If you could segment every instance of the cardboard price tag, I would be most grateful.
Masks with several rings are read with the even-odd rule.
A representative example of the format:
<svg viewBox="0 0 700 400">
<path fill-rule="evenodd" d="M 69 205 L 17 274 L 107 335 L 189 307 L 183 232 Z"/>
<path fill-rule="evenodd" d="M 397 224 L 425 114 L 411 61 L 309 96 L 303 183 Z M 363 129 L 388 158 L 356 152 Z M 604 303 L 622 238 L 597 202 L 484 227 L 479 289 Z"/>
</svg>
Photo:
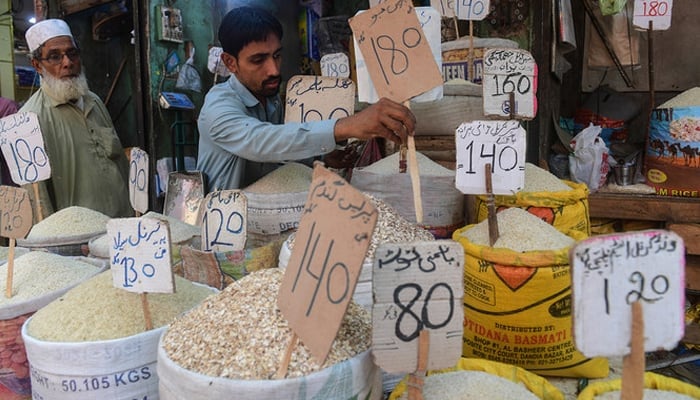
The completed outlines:
<svg viewBox="0 0 700 400">
<path fill-rule="evenodd" d="M 483 93 L 484 115 L 510 118 L 531 119 L 536 116 L 537 108 L 537 100 L 535 95 L 537 87 L 537 63 L 528 51 L 520 49 L 490 49 L 485 52 L 483 60 L 483 79 L 482 83 Z M 514 104 L 510 104 L 512 95 Z"/>
<path fill-rule="evenodd" d="M 20 112 L 0 119 L 0 148 L 6 160 L 13 182 L 19 185 L 30 184 L 48 179 L 51 175 L 50 164 L 44 146 L 43 138 L 37 115 L 32 112 Z"/>
<path fill-rule="evenodd" d="M 372 309 L 373 329 L 373 352 L 376 364 L 388 372 L 395 373 L 416 371 L 418 359 L 418 341 L 421 330 L 430 332 L 430 344 L 427 368 L 431 370 L 451 367 L 456 364 L 461 354 L 463 327 L 463 295 L 464 251 L 460 244 L 447 240 L 441 241 L 406 243 L 388 243 L 380 245 L 375 254 L 373 272 L 373 290 L 375 302 Z"/>
<path fill-rule="evenodd" d="M 497 121 L 474 121 L 461 124 L 456 131 L 456 188 L 466 194 L 487 194 L 485 175 L 486 164 L 490 164 L 492 171 L 492 190 L 494 194 L 511 195 L 521 190 L 524 185 L 526 138 L 526 132 L 517 120 Z"/>
<path fill-rule="evenodd" d="M 175 287 L 172 265 L 171 246 L 169 227 L 167 222 L 156 218 L 142 217 L 138 218 L 119 218 L 109 220 L 107 224 L 107 233 L 111 239 L 110 254 L 110 263 L 114 286 L 131 292 L 142 293 L 156 292 L 161 293 L 174 293 Z"/>
<path fill-rule="evenodd" d="M 413 6 L 410 2 L 402 0 L 386 1 L 349 19 L 353 35 L 363 57 L 370 76 L 379 96 L 388 98 L 397 102 L 403 102 L 443 84 L 440 69 L 432 55 L 430 46 L 426 38 Z"/>
<path fill-rule="evenodd" d="M 286 98 L 285 122 L 304 122 L 325 120 L 346 117 L 354 113 L 355 101 L 355 84 L 351 79 L 314 76 L 293 76 L 287 85 Z"/>
<path fill-rule="evenodd" d="M 344 53 L 330 53 L 332 54 L 327 54 L 321 57 L 320 66 L 322 75 L 327 77 L 348 78 L 350 77 L 350 64 L 348 56 Z"/>
<path fill-rule="evenodd" d="M 277 304 L 293 331 L 310 350 L 319 363 L 323 363 L 331 347 L 353 294 L 379 213 L 368 199 L 339 176 L 316 164 L 309 193 L 295 238 L 295 244 L 290 256 L 279 292 Z"/>
<path fill-rule="evenodd" d="M 31 229 L 33 216 L 30 199 L 27 191 L 23 188 L 2 185 L 0 188 L 0 236 L 14 239 L 21 238 L 25 238 Z"/>
<path fill-rule="evenodd" d="M 631 304 L 641 302 L 643 309 L 643 321 L 653 321 L 645 326 L 644 339 L 644 351 L 655 351 L 662 348 L 669 350 L 675 347 L 684 334 L 684 245 L 681 237 L 671 231 L 657 230 L 649 230 L 629 233 L 602 235 L 590 238 L 576 244 L 569 252 L 573 283 L 572 289 L 574 320 L 574 336 L 577 349 L 589 357 L 626 355 L 629 351 L 631 332 Z"/>
<path fill-rule="evenodd" d="M 142 213 L 146 213 L 148 209 L 148 188 L 149 180 L 148 176 L 149 164 L 149 158 L 147 153 L 139 148 L 135 147 L 131 149 L 130 156 L 129 185 L 129 192 L 130 202 L 135 211 Z"/>
<path fill-rule="evenodd" d="M 673 0 L 655 0 L 651 1 L 645 0 L 634 0 L 633 25 L 642 30 L 648 30 L 650 21 L 652 24 L 652 30 L 667 30 L 671 25 L 673 2 Z"/>
<path fill-rule="evenodd" d="M 202 226 L 203 250 L 208 251 L 215 251 L 220 252 L 241 250 L 245 248 L 247 219 L 247 199 L 241 190 L 226 190 L 208 193 L 203 202 Z"/>
</svg>

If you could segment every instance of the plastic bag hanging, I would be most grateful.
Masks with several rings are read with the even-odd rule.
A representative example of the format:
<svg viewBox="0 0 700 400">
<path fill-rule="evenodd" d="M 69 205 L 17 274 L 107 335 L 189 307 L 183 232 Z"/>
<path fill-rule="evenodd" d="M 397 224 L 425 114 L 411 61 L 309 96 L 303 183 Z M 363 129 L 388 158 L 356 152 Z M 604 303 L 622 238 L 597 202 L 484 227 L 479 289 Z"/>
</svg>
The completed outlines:
<svg viewBox="0 0 700 400">
<path fill-rule="evenodd" d="M 201 92 L 201 79 L 199 74 L 194 65 L 194 60 L 195 48 L 192 47 L 189 58 L 187 60 L 180 70 L 178 76 L 176 84 L 176 88 L 182 90 L 190 90 L 196 92 Z"/>
</svg>

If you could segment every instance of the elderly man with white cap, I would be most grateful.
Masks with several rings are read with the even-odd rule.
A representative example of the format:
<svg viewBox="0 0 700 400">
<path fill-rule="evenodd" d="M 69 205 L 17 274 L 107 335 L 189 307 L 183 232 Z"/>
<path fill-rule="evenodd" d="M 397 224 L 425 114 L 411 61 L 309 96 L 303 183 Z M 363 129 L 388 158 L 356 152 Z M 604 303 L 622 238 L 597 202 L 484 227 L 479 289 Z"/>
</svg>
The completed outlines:
<svg viewBox="0 0 700 400">
<path fill-rule="evenodd" d="M 20 111 L 33 112 L 37 114 L 51 168 L 51 179 L 40 183 L 45 216 L 55 211 L 71 206 L 80 206 L 101 212 L 111 217 L 126 217 L 134 215 L 128 197 L 128 161 L 105 105 L 96 94 L 90 91 L 81 64 L 80 51 L 66 22 L 60 19 L 48 19 L 29 27 L 25 35 L 31 54 L 31 63 L 41 77 L 40 89 L 30 97 Z"/>
</svg>

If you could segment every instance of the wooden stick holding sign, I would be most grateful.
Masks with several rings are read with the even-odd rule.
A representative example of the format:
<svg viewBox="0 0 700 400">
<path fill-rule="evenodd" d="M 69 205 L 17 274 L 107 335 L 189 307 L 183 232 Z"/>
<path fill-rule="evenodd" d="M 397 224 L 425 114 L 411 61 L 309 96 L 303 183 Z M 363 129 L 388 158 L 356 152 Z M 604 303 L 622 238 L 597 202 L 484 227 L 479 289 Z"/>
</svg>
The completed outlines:
<svg viewBox="0 0 700 400">
<path fill-rule="evenodd" d="M 51 169 L 48 157 L 45 150 L 43 138 L 37 115 L 32 112 L 19 112 L 0 119 L 0 148 L 7 163 L 13 182 L 19 185 L 31 184 L 33 187 L 36 216 L 38 221 L 43 220 L 43 214 L 38 183 L 51 177 Z"/>
<path fill-rule="evenodd" d="M 140 293 L 146 329 L 150 331 L 153 327 L 147 296 L 148 292 L 165 293 L 175 293 L 175 285 L 172 267 L 171 244 L 168 221 L 147 217 L 125 218 L 111 219 L 107 224 L 107 233 L 111 240 L 110 255 L 110 263 L 114 286 L 131 292 Z"/>
<path fill-rule="evenodd" d="M 319 364 L 323 364 L 330 350 L 353 294 L 378 217 L 378 212 L 370 200 L 341 177 L 316 163 L 309 193 L 295 238 L 295 244 L 285 271 L 277 300 L 277 305 L 293 331 L 310 351 Z"/>
<path fill-rule="evenodd" d="M 31 229 L 32 225 L 32 211 L 30 198 L 26 190 L 21 188 L 2 185 L 0 188 L 0 236 L 9 238 L 9 244 L 7 266 L 7 270 L 6 289 L 5 294 L 7 298 L 12 298 L 13 285 L 14 263 L 15 244 L 17 238 L 25 238 Z"/>
<path fill-rule="evenodd" d="M 495 242 L 497 241 L 500 234 L 499 233 L 498 223 L 496 214 L 495 199 L 493 192 L 491 163 L 487 163 L 485 166 L 485 178 L 487 202 L 489 240 L 490 246 L 494 246 Z"/>
<path fill-rule="evenodd" d="M 641 400 L 644 377 L 644 352 L 674 349 L 683 336 L 684 328 L 684 261 L 685 249 L 682 238 L 674 232 L 662 230 L 647 230 L 620 234 L 600 235 L 577 243 L 570 251 L 570 262 L 572 273 L 572 291 L 574 318 L 574 336 L 576 348 L 588 357 L 607 357 L 624 355 L 621 399 Z M 644 320 L 654 321 L 654 325 L 644 326 Z M 590 327 L 606 326 L 603 330 Z"/>
<path fill-rule="evenodd" d="M 428 242 L 400 243 L 385 243 L 378 246 L 374 259 L 372 282 L 374 303 L 372 307 L 373 330 L 372 349 L 376 364 L 389 373 L 410 373 L 409 398 L 418 398 L 425 371 L 452 367 L 458 362 L 461 352 L 463 329 L 463 282 L 464 252 L 460 245 L 452 241 L 443 240 Z"/>
<path fill-rule="evenodd" d="M 368 71 L 378 95 L 405 104 L 413 97 L 442 85 L 442 76 L 439 68 L 433 57 L 431 49 L 418 17 L 411 2 L 396 0 L 385 2 L 353 17 L 349 21 L 354 36 L 367 65 Z M 417 222 L 421 224 L 423 216 L 419 172 L 417 166 L 413 133 L 409 131 L 408 148 L 409 163 L 415 166 L 409 169 L 413 186 L 414 204 Z"/>
</svg>

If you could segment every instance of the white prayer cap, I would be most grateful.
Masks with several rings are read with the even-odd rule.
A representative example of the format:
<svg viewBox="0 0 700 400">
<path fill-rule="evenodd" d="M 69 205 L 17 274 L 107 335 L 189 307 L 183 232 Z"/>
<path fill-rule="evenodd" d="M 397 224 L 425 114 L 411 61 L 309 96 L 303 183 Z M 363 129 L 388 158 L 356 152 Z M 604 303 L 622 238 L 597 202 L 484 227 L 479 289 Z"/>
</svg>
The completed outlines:
<svg viewBox="0 0 700 400">
<path fill-rule="evenodd" d="M 48 19 L 36 23 L 26 31 L 25 36 L 29 49 L 32 52 L 38 48 L 50 39 L 61 36 L 66 36 L 73 37 L 69 27 L 65 21 L 60 19 Z"/>
</svg>

